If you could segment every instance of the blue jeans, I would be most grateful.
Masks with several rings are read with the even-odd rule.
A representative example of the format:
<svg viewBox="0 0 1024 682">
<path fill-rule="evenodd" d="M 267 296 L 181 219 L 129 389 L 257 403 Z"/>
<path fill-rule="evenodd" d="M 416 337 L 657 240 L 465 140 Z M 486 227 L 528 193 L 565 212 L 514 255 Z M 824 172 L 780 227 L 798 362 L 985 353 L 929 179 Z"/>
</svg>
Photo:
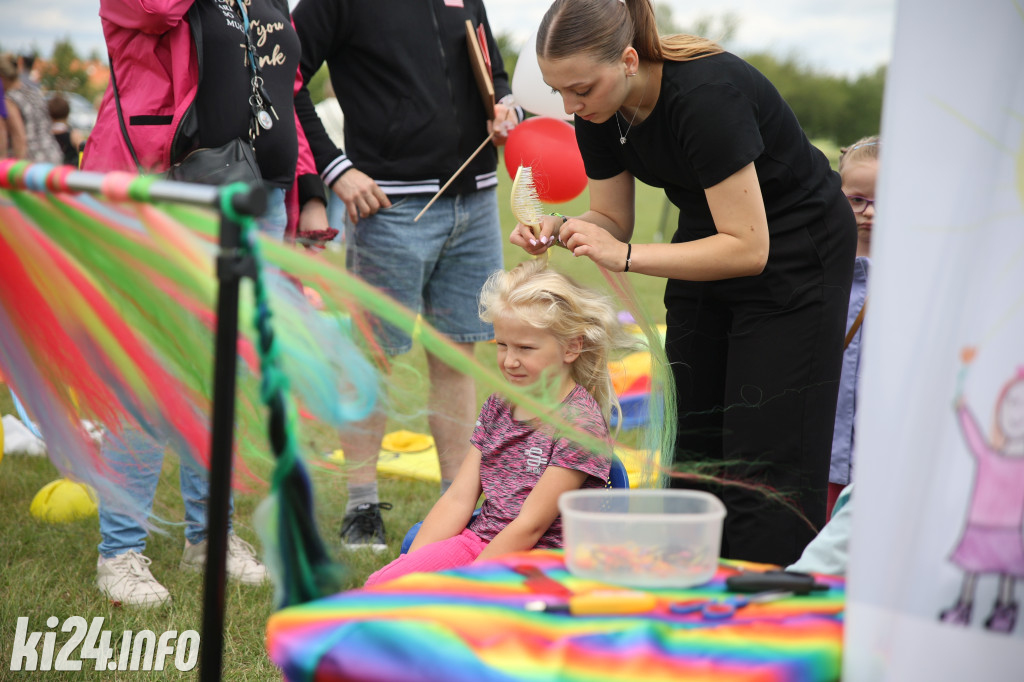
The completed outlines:
<svg viewBox="0 0 1024 682">
<path fill-rule="evenodd" d="M 163 462 L 165 444 L 155 441 L 146 433 L 136 428 L 125 428 L 122 434 L 116 435 L 109 431 L 105 432 L 100 453 L 106 463 L 124 476 L 124 489 L 134 504 L 130 510 L 120 508 L 111 501 L 100 501 L 99 512 L 101 541 L 98 547 L 101 557 L 108 558 L 133 550 L 142 553 L 146 544 L 147 530 L 139 520 L 139 513 L 150 517 Z M 206 539 L 207 503 L 209 496 L 209 483 L 207 474 L 183 463 L 180 469 L 180 488 L 185 508 L 185 537 L 193 545 Z M 287 222 L 285 202 L 285 189 L 269 188 L 267 210 L 257 221 L 258 230 L 271 237 L 283 241 Z M 233 500 L 229 500 L 229 516 L 233 511 Z"/>
<path fill-rule="evenodd" d="M 287 215 L 285 201 L 285 189 L 267 187 L 268 193 L 267 208 L 264 214 L 256 219 L 256 224 L 260 232 L 279 241 L 284 241 L 287 224 Z"/>
<path fill-rule="evenodd" d="M 485 280 L 503 265 L 502 242 L 495 189 L 486 189 L 462 195 L 439 198 L 416 223 L 412 221 L 431 198 L 425 194 L 393 198 L 392 206 L 347 227 L 347 265 L 350 270 L 397 301 L 414 314 L 421 313 L 431 325 L 457 343 L 473 343 L 493 339 L 493 327 L 479 319 L 478 297 Z M 374 319 L 374 330 L 382 349 L 389 355 L 403 354 L 411 349 L 411 337 L 392 325 Z"/>
<path fill-rule="evenodd" d="M 328 190 L 327 214 L 329 227 L 340 230 L 336 238 L 339 243 L 344 243 L 345 239 L 347 223 L 347 209 L 345 204 L 333 191 Z"/>
<path fill-rule="evenodd" d="M 126 427 L 120 435 L 105 431 L 101 448 L 101 455 L 106 464 L 123 476 L 123 488 L 135 504 L 134 510 L 126 510 L 111 502 L 100 499 L 99 514 L 101 541 L 98 547 L 101 557 L 109 558 L 131 550 L 141 553 L 145 550 L 147 531 L 137 518 L 140 511 L 150 516 L 163 463 L 165 446 L 138 429 Z M 205 540 L 207 520 L 207 502 L 209 495 L 209 484 L 207 474 L 183 463 L 180 469 L 180 487 L 185 509 L 185 537 L 193 545 Z M 233 510 L 233 503 L 229 501 L 229 515 Z"/>
</svg>

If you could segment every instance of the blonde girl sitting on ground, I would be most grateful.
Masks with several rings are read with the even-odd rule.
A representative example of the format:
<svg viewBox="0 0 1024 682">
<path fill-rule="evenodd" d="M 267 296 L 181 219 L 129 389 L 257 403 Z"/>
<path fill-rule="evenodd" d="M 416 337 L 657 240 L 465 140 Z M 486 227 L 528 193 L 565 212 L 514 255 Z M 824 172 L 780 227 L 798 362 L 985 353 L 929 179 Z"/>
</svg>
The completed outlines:
<svg viewBox="0 0 1024 682">
<path fill-rule="evenodd" d="M 533 548 L 561 547 L 562 537 L 557 501 L 563 491 L 605 487 L 610 471 L 609 415 L 616 400 L 607 368 L 611 350 L 637 345 L 617 320 L 615 309 L 607 297 L 579 286 L 567 277 L 547 268 L 544 259 L 522 263 L 511 271 L 494 273 L 483 287 L 480 299 L 480 318 L 494 325 L 499 369 L 509 384 L 549 404 L 558 403 L 561 417 L 579 431 L 609 444 L 595 452 L 573 441 L 577 437 L 568 430 L 558 432 L 512 400 L 495 393 L 483 405 L 471 440 L 472 446 L 451 487 L 432 507 L 408 552 L 368 577 L 367 586 L 415 572 L 444 570 L 470 564 L 475 560 Z M 470 521 L 482 492 L 486 496 L 479 515 Z"/>
</svg>

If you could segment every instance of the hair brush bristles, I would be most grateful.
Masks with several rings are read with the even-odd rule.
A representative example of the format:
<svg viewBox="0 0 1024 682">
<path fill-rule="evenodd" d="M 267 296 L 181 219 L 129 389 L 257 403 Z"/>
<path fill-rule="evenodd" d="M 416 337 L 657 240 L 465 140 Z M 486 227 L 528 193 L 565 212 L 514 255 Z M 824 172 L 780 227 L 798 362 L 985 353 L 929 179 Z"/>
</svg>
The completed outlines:
<svg viewBox="0 0 1024 682">
<path fill-rule="evenodd" d="M 513 182 L 511 198 L 511 206 L 513 214 L 519 223 L 531 227 L 535 235 L 541 226 L 541 220 L 544 212 L 535 186 L 531 167 L 519 166 Z"/>
</svg>

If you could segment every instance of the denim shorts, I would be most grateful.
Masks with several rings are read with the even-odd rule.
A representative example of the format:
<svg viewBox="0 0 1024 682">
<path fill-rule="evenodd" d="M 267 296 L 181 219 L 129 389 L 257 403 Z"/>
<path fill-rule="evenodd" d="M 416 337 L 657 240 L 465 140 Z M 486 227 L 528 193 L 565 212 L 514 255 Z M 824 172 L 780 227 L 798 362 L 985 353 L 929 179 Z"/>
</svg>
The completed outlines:
<svg viewBox="0 0 1024 682">
<path fill-rule="evenodd" d="M 347 262 L 349 270 L 390 296 L 414 314 L 421 314 L 429 324 L 459 344 L 493 339 L 493 327 L 478 318 L 478 295 L 485 280 L 503 265 L 501 235 L 495 189 L 486 189 L 458 196 L 439 198 L 416 223 L 412 221 L 431 198 L 425 195 L 394 197 L 392 206 L 368 218 L 361 218 L 356 225 L 347 224 Z M 382 350 L 390 356 L 409 352 L 412 346 L 410 335 L 389 324 L 374 318 L 374 330 Z"/>
</svg>

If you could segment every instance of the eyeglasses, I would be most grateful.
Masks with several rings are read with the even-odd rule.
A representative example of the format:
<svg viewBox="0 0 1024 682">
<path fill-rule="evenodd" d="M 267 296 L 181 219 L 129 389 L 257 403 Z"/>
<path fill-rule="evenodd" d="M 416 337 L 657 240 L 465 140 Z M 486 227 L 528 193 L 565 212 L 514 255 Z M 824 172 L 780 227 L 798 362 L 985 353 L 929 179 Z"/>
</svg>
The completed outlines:
<svg viewBox="0 0 1024 682">
<path fill-rule="evenodd" d="M 860 196 L 854 195 L 846 195 L 852 209 L 855 214 L 863 214 L 869 206 L 873 207 L 875 200 Z"/>
</svg>

